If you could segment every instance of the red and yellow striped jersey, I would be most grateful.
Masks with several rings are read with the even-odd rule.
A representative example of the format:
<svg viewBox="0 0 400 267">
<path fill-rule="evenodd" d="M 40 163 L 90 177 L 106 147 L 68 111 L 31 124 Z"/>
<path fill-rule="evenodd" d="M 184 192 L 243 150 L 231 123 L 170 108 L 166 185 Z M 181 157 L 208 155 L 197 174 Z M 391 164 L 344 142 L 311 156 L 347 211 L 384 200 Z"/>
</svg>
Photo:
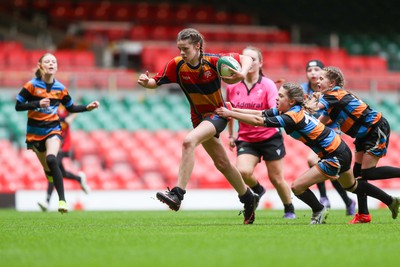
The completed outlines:
<svg viewBox="0 0 400 267">
<path fill-rule="evenodd" d="M 173 83 L 177 83 L 185 94 L 191 106 L 191 117 L 193 125 L 197 126 L 202 120 L 206 116 L 213 113 L 216 108 L 224 106 L 224 101 L 221 90 L 221 79 L 217 72 L 216 65 L 219 57 L 228 55 L 233 57 L 240 63 L 240 56 L 238 53 L 220 54 L 213 54 L 205 53 L 203 56 L 203 63 L 196 66 L 192 66 L 184 61 L 181 56 L 175 57 L 167 63 L 163 70 L 153 77 L 158 85 Z"/>
</svg>

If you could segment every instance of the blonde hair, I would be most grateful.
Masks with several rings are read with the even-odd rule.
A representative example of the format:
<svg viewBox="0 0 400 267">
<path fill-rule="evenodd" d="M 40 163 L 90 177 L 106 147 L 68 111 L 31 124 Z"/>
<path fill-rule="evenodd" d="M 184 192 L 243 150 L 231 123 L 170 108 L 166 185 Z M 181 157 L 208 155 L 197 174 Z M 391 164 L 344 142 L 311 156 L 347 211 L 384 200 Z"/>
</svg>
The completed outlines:
<svg viewBox="0 0 400 267">
<path fill-rule="evenodd" d="M 326 78 L 330 80 L 330 81 L 334 81 L 336 85 L 340 87 L 344 87 L 345 85 L 345 81 L 344 76 L 341 70 L 337 67 L 331 66 L 327 66 L 329 67 L 324 67 L 323 70 L 325 73 Z"/>
<path fill-rule="evenodd" d="M 289 100 L 295 100 L 296 104 L 302 106 L 308 113 L 313 114 L 316 112 L 317 108 L 316 104 L 310 101 L 312 101 L 313 100 L 304 99 L 304 92 L 302 87 L 300 84 L 292 82 L 287 82 L 282 85 L 282 86 L 286 91 Z"/>
<path fill-rule="evenodd" d="M 46 53 L 40 57 L 38 61 L 38 66 L 35 72 L 35 76 L 40 79 L 43 77 L 44 73 L 44 71 L 41 66 L 43 59 L 45 56 L 50 55 L 54 56 L 54 55 L 50 53 Z"/>
</svg>

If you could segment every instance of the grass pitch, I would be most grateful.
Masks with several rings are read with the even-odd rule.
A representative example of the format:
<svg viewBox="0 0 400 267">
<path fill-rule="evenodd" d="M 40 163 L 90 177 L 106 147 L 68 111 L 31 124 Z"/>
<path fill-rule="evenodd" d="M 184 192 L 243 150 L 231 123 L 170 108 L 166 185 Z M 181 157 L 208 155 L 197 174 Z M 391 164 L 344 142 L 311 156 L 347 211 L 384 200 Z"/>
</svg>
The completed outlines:
<svg viewBox="0 0 400 267">
<path fill-rule="evenodd" d="M 138 211 L 116 212 L 73 212 L 63 215 L 53 212 L 48 213 L 32 212 L 18 212 L 14 210 L 0 210 L 0 266 L 86 266 L 156 266 L 165 267 L 202 266 L 206 267 L 217 266 L 359 266 L 398 266 L 399 255 L 400 220 L 392 220 L 388 209 L 372 210 L 372 224 L 348 225 L 349 217 L 344 215 L 344 210 L 331 210 L 326 225 L 309 225 L 311 210 L 298 210 L 296 220 L 286 220 L 282 218 L 282 211 L 272 210 L 258 210 L 254 225 L 242 225 L 242 216 L 237 216 L 238 211 Z"/>
</svg>

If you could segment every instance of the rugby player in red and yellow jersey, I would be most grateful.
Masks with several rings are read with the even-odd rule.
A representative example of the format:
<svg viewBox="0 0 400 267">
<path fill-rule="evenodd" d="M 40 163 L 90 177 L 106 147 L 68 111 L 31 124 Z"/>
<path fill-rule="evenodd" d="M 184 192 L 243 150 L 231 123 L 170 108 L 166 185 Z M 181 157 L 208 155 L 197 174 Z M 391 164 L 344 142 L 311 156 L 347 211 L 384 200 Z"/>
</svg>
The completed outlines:
<svg viewBox="0 0 400 267">
<path fill-rule="evenodd" d="M 142 87 L 154 89 L 163 84 L 178 83 L 190 103 L 191 113 L 191 118 L 194 129 L 189 132 L 182 143 L 182 158 L 178 173 L 178 180 L 177 185 L 167 192 L 158 192 L 156 196 L 160 201 L 166 204 L 173 210 L 178 211 L 185 194 L 187 185 L 194 167 L 196 147 L 201 144 L 213 160 L 216 167 L 226 178 L 238 193 L 240 201 L 244 204 L 244 225 L 253 223 L 255 216 L 254 211 L 258 204 L 259 196 L 246 187 L 238 170 L 230 161 L 224 147 L 219 139 L 219 135 L 227 125 L 227 119 L 220 117 L 214 113 L 215 109 L 225 105 L 221 90 L 221 78 L 228 83 L 235 83 L 244 79 L 252 63 L 252 59 L 247 56 L 240 55 L 236 53 L 224 54 L 211 54 L 203 52 L 204 44 L 204 38 L 197 30 L 190 28 L 182 30 L 177 37 L 177 46 L 181 54 L 170 60 L 161 71 L 153 77 L 149 77 L 148 72 L 139 76 L 138 82 Z M 240 61 L 242 69 L 240 72 L 232 69 L 234 75 L 227 77 L 219 77 L 216 66 L 219 57 L 229 55 Z"/>
</svg>

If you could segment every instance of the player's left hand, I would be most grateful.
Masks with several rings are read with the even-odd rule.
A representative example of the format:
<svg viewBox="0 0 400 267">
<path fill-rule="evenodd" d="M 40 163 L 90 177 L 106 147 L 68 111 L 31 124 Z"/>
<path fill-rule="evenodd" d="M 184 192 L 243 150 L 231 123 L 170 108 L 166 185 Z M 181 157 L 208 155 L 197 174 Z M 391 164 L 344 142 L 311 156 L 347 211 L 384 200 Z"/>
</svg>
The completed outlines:
<svg viewBox="0 0 400 267">
<path fill-rule="evenodd" d="M 228 66 L 228 67 L 232 74 L 231 76 L 221 76 L 221 78 L 225 83 L 230 84 L 234 84 L 239 82 L 243 80 L 244 80 L 245 76 L 240 72 Z"/>
<path fill-rule="evenodd" d="M 94 101 L 92 102 L 86 106 L 87 110 L 90 111 L 94 109 L 99 108 L 100 104 L 98 101 Z"/>
<path fill-rule="evenodd" d="M 227 118 L 231 115 L 230 114 L 231 111 L 224 107 L 220 107 L 216 109 L 215 112 L 218 116 L 222 117 Z"/>
</svg>

